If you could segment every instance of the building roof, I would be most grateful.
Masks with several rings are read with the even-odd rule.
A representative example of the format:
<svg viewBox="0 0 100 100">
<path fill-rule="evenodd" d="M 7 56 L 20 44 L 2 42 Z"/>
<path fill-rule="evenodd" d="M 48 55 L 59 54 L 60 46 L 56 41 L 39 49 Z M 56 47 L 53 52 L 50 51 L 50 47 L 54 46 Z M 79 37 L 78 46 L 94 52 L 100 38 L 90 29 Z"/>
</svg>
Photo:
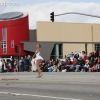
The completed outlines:
<svg viewBox="0 0 100 100">
<path fill-rule="evenodd" d="M 0 15 L 0 20 L 9 20 L 21 17 L 22 15 L 23 17 L 23 13 L 21 12 L 8 12 Z"/>
</svg>

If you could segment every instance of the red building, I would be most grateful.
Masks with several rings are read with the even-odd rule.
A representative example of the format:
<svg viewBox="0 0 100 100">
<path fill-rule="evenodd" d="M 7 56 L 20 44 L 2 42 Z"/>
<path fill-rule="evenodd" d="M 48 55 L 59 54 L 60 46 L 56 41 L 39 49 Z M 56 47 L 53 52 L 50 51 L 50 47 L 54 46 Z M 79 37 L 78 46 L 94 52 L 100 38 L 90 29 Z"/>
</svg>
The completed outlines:
<svg viewBox="0 0 100 100">
<path fill-rule="evenodd" d="M 27 13 L 17 12 L 8 12 L 10 13 L 5 13 L 0 15 L 0 56 L 18 56 L 20 52 L 21 57 L 22 56 L 24 56 L 28 54 L 28 52 L 24 50 L 23 43 L 22 45 L 21 41 L 29 41 L 29 26 L 28 15 Z M 18 45 L 19 49 L 19 53 L 16 53 L 15 50 L 15 46 Z"/>
</svg>

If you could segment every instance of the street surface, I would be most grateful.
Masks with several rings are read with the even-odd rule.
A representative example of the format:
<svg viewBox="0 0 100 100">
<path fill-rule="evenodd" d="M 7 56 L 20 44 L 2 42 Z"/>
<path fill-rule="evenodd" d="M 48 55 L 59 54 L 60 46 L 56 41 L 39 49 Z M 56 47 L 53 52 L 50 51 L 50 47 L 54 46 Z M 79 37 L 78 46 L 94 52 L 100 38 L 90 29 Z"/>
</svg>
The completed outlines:
<svg viewBox="0 0 100 100">
<path fill-rule="evenodd" d="M 100 100 L 100 72 L 89 73 L 81 72 L 64 72 L 66 73 L 59 72 L 51 73 L 53 72 L 43 73 L 43 76 L 40 78 L 36 78 L 37 74 L 36 72 L 32 73 L 33 72 L 20 72 L 18 73 L 0 73 L 0 100 Z"/>
</svg>

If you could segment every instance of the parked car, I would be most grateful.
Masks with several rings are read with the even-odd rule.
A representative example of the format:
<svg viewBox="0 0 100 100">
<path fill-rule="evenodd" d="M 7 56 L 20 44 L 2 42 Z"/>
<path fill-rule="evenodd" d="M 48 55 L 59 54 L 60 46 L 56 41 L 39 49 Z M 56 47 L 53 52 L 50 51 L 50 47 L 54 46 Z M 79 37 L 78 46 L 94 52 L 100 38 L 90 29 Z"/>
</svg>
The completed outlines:
<svg viewBox="0 0 100 100">
<path fill-rule="evenodd" d="M 6 62 L 11 60 L 11 58 L 0 58 L 1 60 L 5 60 Z"/>
<path fill-rule="evenodd" d="M 75 51 L 75 52 L 67 55 L 66 58 L 70 58 L 71 60 L 72 62 L 74 58 L 75 57 L 82 57 L 83 56 L 82 51 Z"/>
<path fill-rule="evenodd" d="M 82 51 L 75 51 L 75 52 L 67 55 L 66 58 L 70 58 L 71 60 L 72 62 L 74 58 L 75 57 L 82 57 L 83 56 Z M 65 58 L 61 59 L 59 60 L 61 61 L 65 61 Z"/>
</svg>

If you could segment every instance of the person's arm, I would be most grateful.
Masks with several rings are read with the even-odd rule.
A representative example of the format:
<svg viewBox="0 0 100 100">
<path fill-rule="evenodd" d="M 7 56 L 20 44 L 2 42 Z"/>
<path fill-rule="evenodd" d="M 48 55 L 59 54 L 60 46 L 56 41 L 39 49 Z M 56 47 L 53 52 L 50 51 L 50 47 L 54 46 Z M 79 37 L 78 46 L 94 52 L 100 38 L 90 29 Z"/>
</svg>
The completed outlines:
<svg viewBox="0 0 100 100">
<path fill-rule="evenodd" d="M 35 55 L 34 53 L 33 58 L 35 58 L 35 57 L 38 52 L 38 50 L 36 50 Z"/>
<path fill-rule="evenodd" d="M 34 59 L 35 57 L 37 53 L 36 52 L 33 56 Z"/>
</svg>

